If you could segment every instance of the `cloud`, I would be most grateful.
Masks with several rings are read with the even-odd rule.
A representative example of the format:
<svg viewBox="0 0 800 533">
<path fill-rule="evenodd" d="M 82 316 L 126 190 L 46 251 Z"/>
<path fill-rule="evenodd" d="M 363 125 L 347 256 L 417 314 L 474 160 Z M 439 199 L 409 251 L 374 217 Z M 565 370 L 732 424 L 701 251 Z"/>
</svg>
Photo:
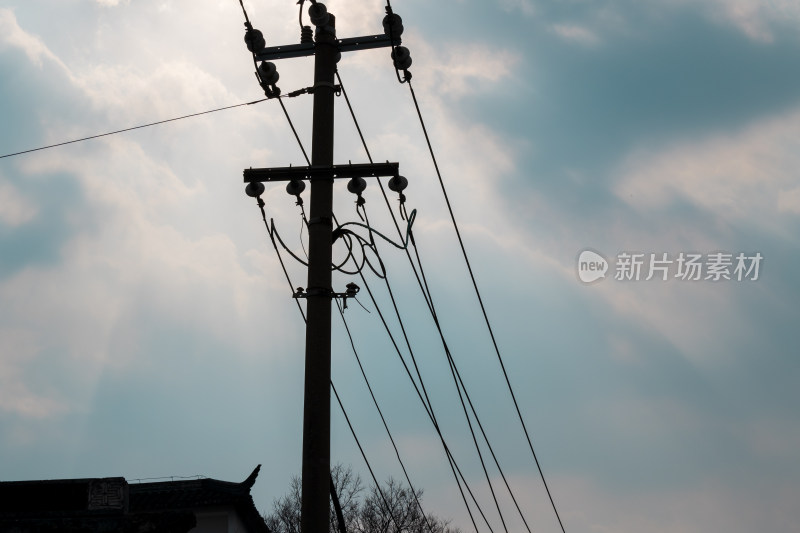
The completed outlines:
<svg viewBox="0 0 800 533">
<path fill-rule="evenodd" d="M 788 190 L 782 190 L 778 192 L 778 211 L 783 213 L 784 212 L 795 214 L 800 214 L 800 187 L 796 187 Z"/>
<path fill-rule="evenodd" d="M 30 221 L 37 215 L 38 209 L 36 205 L 20 193 L 17 188 L 8 182 L 0 181 L 0 222 L 12 226 L 18 226 Z"/>
<path fill-rule="evenodd" d="M 577 25 L 561 24 L 556 24 L 552 26 L 552 30 L 562 39 L 584 45 L 596 45 L 599 41 L 597 35 L 591 30 L 585 27 Z"/>
<path fill-rule="evenodd" d="M 28 33 L 22 30 L 19 25 L 12 9 L 0 9 L 0 34 L 4 37 L 0 41 L 0 46 L 2 43 L 23 50 L 31 62 L 40 68 L 43 66 L 43 59 L 48 59 L 63 68 L 65 68 L 63 64 L 44 44 L 39 38 Z"/>
<path fill-rule="evenodd" d="M 797 510 L 789 503 L 800 495 L 792 487 L 781 484 L 766 486 L 754 481 L 761 491 L 758 497 L 754 497 L 753 488 L 747 483 L 728 485 L 712 478 L 679 490 L 656 490 L 643 488 L 624 495 L 609 489 L 596 481 L 573 477 L 550 482 L 557 487 L 556 495 L 562 495 L 559 501 L 567 527 L 601 533 L 620 531 L 646 531 L 654 533 L 676 533 L 688 531 L 709 531 L 722 530 L 734 533 L 747 533 L 755 530 L 790 531 L 793 518 L 797 519 Z"/>
<path fill-rule="evenodd" d="M 22 417 L 45 418 L 64 412 L 67 408 L 57 397 L 51 397 L 47 393 L 32 391 L 30 384 L 32 371 L 36 366 L 31 367 L 30 362 L 36 355 L 39 350 L 37 335 L 30 331 L 5 327 L 0 330 L 0 390 L 0 410 Z"/>
<path fill-rule="evenodd" d="M 222 199 L 209 197 L 218 186 L 212 168 L 221 163 L 228 166 L 230 155 L 213 158 L 194 157 L 206 133 L 232 140 L 245 136 L 264 111 L 256 109 L 243 120 L 220 117 L 213 128 L 202 118 L 141 134 L 114 136 L 23 157 L 3 171 L 0 187 L 0 219 L 14 233 L 40 217 L 58 237 L 51 262 L 38 264 L 28 260 L 0 281 L 2 354 L 9 354 L 0 370 L 0 409 L 27 420 L 90 409 L 94 388 L 104 372 L 121 372 L 132 367 L 158 366 L 161 346 L 151 346 L 161 327 L 176 330 L 171 346 L 190 347 L 199 339 L 231 348 L 231 357 L 246 357 L 258 351 L 260 339 L 253 331 L 266 332 L 290 319 L 272 315 L 264 308 L 273 290 L 286 294 L 285 281 L 264 273 L 280 271 L 275 258 L 262 250 L 263 236 L 244 246 L 220 231 L 198 230 L 204 221 L 217 216 Z M 66 113 L 53 113 L 43 104 L 37 134 L 58 141 L 114 128 L 106 126 L 177 115 L 177 109 L 195 111 L 231 101 L 233 97 L 214 76 L 185 61 L 164 62 L 151 70 L 97 64 L 71 72 L 65 67 L 51 71 L 48 82 L 59 87 Z M 9 10 L 1 10 L 0 21 L 8 31 L 6 42 L 23 51 L 34 68 L 65 64 L 36 39 L 20 29 Z M 24 258 L 31 239 L 11 239 L 3 253 Z M 63 183 L 76 190 L 81 202 L 63 196 L 56 210 L 51 205 Z M 58 379 L 51 378 L 48 368 L 66 369 Z M 258 230 L 258 219 L 253 209 L 252 227 Z M 47 198 L 30 194 L 47 189 Z M 262 320 L 269 320 L 267 328 L 256 324 Z M 213 208 L 203 214 L 201 203 Z M 70 120 L 73 113 L 82 120 Z"/>
<path fill-rule="evenodd" d="M 700 9 L 708 17 L 721 23 L 731 24 L 736 27 L 750 39 L 758 43 L 768 44 L 776 41 L 776 31 L 789 28 L 793 32 L 800 20 L 800 5 L 793 0 L 706 0 L 702 2 L 691 2 L 687 0 L 662 0 L 662 5 L 689 6 L 694 9 Z"/>
<path fill-rule="evenodd" d="M 796 170 L 800 165 L 800 109 L 781 116 L 762 119 L 733 134 L 712 135 L 698 142 L 687 143 L 677 142 L 672 146 L 656 150 L 640 151 L 628 157 L 622 168 L 621 175 L 614 187 L 615 195 L 634 209 L 642 211 L 664 211 L 680 201 L 688 201 L 697 208 L 715 215 L 727 223 L 776 228 L 782 227 L 781 213 L 797 213 Z"/>
<path fill-rule="evenodd" d="M 435 47 L 423 39 L 415 36 L 408 40 L 413 42 L 412 59 L 420 63 L 419 69 L 424 69 L 426 76 L 424 80 L 414 81 L 442 95 L 445 99 L 458 98 L 465 95 L 486 92 L 502 81 L 511 78 L 521 59 L 518 52 L 509 48 L 500 48 L 481 43 L 451 43 Z M 414 71 L 413 64 L 410 71 Z"/>
<path fill-rule="evenodd" d="M 526 17 L 533 17 L 536 13 L 536 9 L 532 0 L 499 0 L 500 6 L 508 12 L 519 11 Z"/>
</svg>

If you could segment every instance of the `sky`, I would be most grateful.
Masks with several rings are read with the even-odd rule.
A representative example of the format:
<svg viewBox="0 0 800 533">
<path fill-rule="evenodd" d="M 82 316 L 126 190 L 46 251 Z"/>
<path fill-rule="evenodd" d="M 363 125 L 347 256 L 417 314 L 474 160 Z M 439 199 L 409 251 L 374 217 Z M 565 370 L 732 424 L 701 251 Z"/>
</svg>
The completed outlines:
<svg viewBox="0 0 800 533">
<path fill-rule="evenodd" d="M 790 532 L 800 520 L 800 347 L 797 265 L 800 261 L 800 4 L 786 0 L 464 0 L 449 2 L 394 0 L 412 59 L 412 83 L 511 384 L 566 532 Z M 252 496 L 262 512 L 285 493 L 301 465 L 304 326 L 290 288 L 306 285 L 304 268 L 285 256 L 292 286 L 287 283 L 254 201 L 244 194 L 242 169 L 306 164 L 278 103 L 265 102 L 0 160 L 0 480 L 123 476 L 127 479 L 198 475 L 239 482 L 262 463 Z M 263 98 L 244 39 L 243 14 L 237 0 L 3 0 L 0 4 L 0 155 Z M 507 479 L 532 531 L 559 532 L 485 325 L 407 86 L 397 81 L 387 48 L 343 54 L 338 69 L 375 161 L 397 161 L 409 182 L 406 206 L 418 210 L 413 230 L 444 335 Z M 334 291 L 354 280 L 363 290 L 344 312 L 361 360 L 425 509 L 474 532 L 439 442 L 379 318 L 378 308 L 399 340 L 401 332 L 383 281 L 367 275 L 378 309 L 359 278 L 335 274 Z M 495 532 L 502 529 L 447 366 L 446 356 L 403 251 L 378 244 L 399 309 L 445 438 Z M 378 479 L 403 477 L 338 316 L 333 312 L 333 380 Z M 296 3 L 288 0 L 246 0 L 248 16 L 270 46 L 299 43 Z M 340 38 L 380 33 L 385 4 L 378 0 L 329 0 Z M 281 185 L 267 184 L 263 199 L 286 245 L 301 257 L 307 241 L 299 209 Z M 341 96 L 336 99 L 336 163 L 368 161 Z M 369 474 L 336 403 L 332 408 L 332 460 Z M 312 85 L 313 57 L 276 61 L 283 94 Z M 373 179 L 364 194 L 371 227 L 397 240 L 391 217 Z M 311 144 L 311 96 L 283 99 L 307 151 Z M 510 532 L 526 531 L 488 455 L 487 467 Z M 335 211 L 339 222 L 360 221 L 344 183 L 335 184 Z M 589 283 L 578 257 L 590 258 L 605 275 Z M 680 272 L 688 256 L 699 256 L 700 276 Z M 739 255 L 752 270 L 736 270 Z"/>
</svg>

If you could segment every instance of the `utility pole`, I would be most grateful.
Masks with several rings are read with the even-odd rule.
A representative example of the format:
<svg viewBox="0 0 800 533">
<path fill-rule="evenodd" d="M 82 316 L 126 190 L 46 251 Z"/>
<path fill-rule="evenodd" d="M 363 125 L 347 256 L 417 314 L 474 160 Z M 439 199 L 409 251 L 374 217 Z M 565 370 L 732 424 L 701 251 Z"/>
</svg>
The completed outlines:
<svg viewBox="0 0 800 533">
<path fill-rule="evenodd" d="M 314 43 L 310 42 L 311 29 L 304 26 L 300 44 L 267 48 L 262 34 L 247 23 L 245 41 L 253 54 L 254 62 L 263 61 L 257 68 L 257 76 L 268 98 L 280 97 L 280 90 L 275 86 L 278 76 L 274 65 L 268 60 L 315 55 L 314 86 L 300 92 L 313 94 L 313 122 L 311 166 L 244 170 L 244 181 L 248 183 L 247 194 L 256 197 L 263 206 L 260 196 L 264 189 L 262 182 L 289 181 L 286 192 L 299 196 L 305 187 L 301 180 L 310 180 L 310 210 L 308 224 L 309 245 L 307 287 L 296 292 L 293 297 L 307 299 L 307 310 L 302 468 L 301 533 L 329 533 L 329 494 L 332 489 L 330 466 L 331 300 L 355 295 L 350 286 L 347 293 L 335 293 L 332 288 L 333 184 L 336 178 L 350 178 L 348 189 L 360 196 L 365 186 L 364 177 L 392 176 L 388 187 L 399 194 L 408 183 L 399 173 L 399 163 L 333 165 L 334 132 L 334 97 L 341 88 L 334 84 L 336 65 L 342 52 L 392 46 L 395 68 L 406 68 L 410 63 L 407 49 L 399 47 L 402 28 L 400 17 L 389 12 L 384 20 L 385 33 L 338 40 L 335 34 L 335 18 L 321 3 L 311 0 L 309 15 L 316 28 Z M 401 61 L 395 58 L 395 51 L 405 54 Z"/>
<path fill-rule="evenodd" d="M 301 533 L 323 533 L 329 531 L 330 449 L 330 397 L 331 363 L 332 222 L 333 177 L 311 181 L 310 216 L 308 225 L 309 245 L 307 299 L 307 311 L 302 469 Z M 334 126 L 334 78 L 338 51 L 335 36 L 335 17 L 329 13 L 328 25 L 318 27 L 315 43 L 315 62 L 313 104 L 312 166 L 329 167 L 333 165 Z"/>
</svg>

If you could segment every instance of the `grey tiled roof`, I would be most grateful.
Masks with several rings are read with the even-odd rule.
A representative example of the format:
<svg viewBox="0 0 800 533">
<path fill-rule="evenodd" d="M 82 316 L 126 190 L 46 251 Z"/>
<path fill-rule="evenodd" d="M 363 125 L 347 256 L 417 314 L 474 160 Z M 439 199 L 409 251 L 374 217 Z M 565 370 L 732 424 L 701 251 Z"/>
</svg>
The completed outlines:
<svg viewBox="0 0 800 533">
<path fill-rule="evenodd" d="M 158 531 L 185 532 L 195 525 L 195 511 L 201 511 L 205 508 L 234 507 L 249 533 L 269 533 L 267 526 L 255 507 L 250 492 L 260 469 L 260 464 L 244 482 L 236 483 L 207 478 L 203 479 L 129 484 L 122 478 L 101 478 L 0 482 L 0 533 L 8 531 L 30 532 L 37 531 L 82 531 L 133 532 L 155 527 Z"/>
</svg>

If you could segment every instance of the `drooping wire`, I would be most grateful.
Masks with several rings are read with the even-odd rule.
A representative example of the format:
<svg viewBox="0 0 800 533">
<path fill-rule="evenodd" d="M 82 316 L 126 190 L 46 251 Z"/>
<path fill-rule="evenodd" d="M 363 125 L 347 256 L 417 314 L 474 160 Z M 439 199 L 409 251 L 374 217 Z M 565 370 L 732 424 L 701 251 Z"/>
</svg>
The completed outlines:
<svg viewBox="0 0 800 533">
<path fill-rule="evenodd" d="M 292 283 L 282 257 L 276 243 L 274 232 L 274 222 L 272 222 L 272 230 L 268 221 L 264 207 L 265 203 L 259 196 L 256 200 L 262 215 L 262 218 L 275 251 L 291 291 L 294 292 L 294 286 Z M 299 300 L 295 298 L 295 302 L 305 323 L 306 317 Z"/>
<path fill-rule="evenodd" d="M 304 229 L 307 229 L 307 222 L 304 211 L 302 216 L 300 232 L 299 239 L 306 261 L 308 261 L 308 254 L 303 239 Z"/>
<path fill-rule="evenodd" d="M 24 154 L 89 140 L 153 126 L 211 113 L 259 103 L 268 99 L 264 98 L 258 100 L 214 109 L 173 118 L 150 123 L 90 136 L 31 149 L 8 154 L 0 156 L 0 159 Z"/>
<path fill-rule="evenodd" d="M 370 163 L 374 165 L 374 162 L 355 114 L 347 93 L 345 86 L 342 81 L 340 74 L 337 69 L 336 74 L 337 80 L 342 89 L 342 93 L 360 138 L 367 157 Z M 398 236 L 402 239 L 402 233 L 398 222 L 381 179 L 376 177 L 380 190 L 386 206 L 389 211 Z M 421 286 L 421 282 L 419 276 L 411 258 L 410 252 L 406 248 L 406 254 L 419 285 Z M 401 202 L 401 213 L 403 206 Z M 427 295 L 423 295 L 427 300 Z"/>
<path fill-rule="evenodd" d="M 500 465 L 493 448 L 489 441 L 455 363 L 443 336 L 431 295 L 424 273 L 417 249 L 411 232 L 410 236 L 422 277 L 421 278 L 407 248 L 406 251 L 409 261 L 425 300 L 428 306 L 440 335 L 452 372 L 455 372 L 454 381 L 457 377 L 456 385 L 460 397 L 460 389 L 464 390 L 465 396 L 496 466 L 500 474 L 516 508 L 528 532 L 532 532 Z M 350 101 L 340 75 L 337 70 L 337 80 L 342 88 L 342 92 L 368 158 L 372 163 L 372 158 Z M 383 187 L 379 179 L 379 184 L 386 204 L 399 235 L 401 235 L 399 225 L 392 210 Z M 400 203 L 401 218 L 407 218 L 405 210 L 405 203 Z M 496 498 L 495 503 L 502 518 Z M 481 463 L 483 464 L 483 459 L 481 455 Z M 470 422 L 467 414 L 467 421 Z M 479 456 L 481 451 L 478 449 Z M 494 492 L 492 488 L 493 497 Z"/>
<path fill-rule="evenodd" d="M 347 222 L 338 226 L 338 229 L 344 232 L 355 235 L 351 230 L 343 230 L 343 228 L 350 225 L 364 228 L 368 230 L 370 236 L 376 235 L 396 248 L 402 250 L 407 249 L 409 242 L 409 238 L 411 234 L 411 229 L 417 213 L 416 209 L 413 209 L 408 219 L 405 238 L 402 238 L 401 244 L 398 244 L 393 241 L 367 224 L 355 222 Z"/>
<path fill-rule="evenodd" d="M 366 266 L 379 278 L 384 278 L 386 273 L 384 265 L 380 262 L 376 268 L 365 251 L 370 250 L 377 258 L 378 254 L 374 237 L 376 235 L 398 249 L 407 250 L 411 233 L 411 228 L 416 217 L 416 210 L 412 210 L 411 215 L 407 217 L 408 224 L 406 230 L 406 238 L 401 237 L 401 244 L 396 243 L 367 224 L 355 222 L 340 224 L 334 214 L 333 218 L 337 228 L 333 230 L 333 242 L 342 237 L 349 252 L 346 259 L 333 269 L 348 275 L 358 274 Z M 349 225 L 368 229 L 369 241 L 350 229 L 344 229 Z M 353 252 L 353 240 L 357 241 L 362 257 L 360 263 Z M 347 258 L 353 258 L 356 270 L 350 271 L 343 267 L 347 264 Z M 360 217 L 365 220 L 360 207 L 356 210 Z"/>
<path fill-rule="evenodd" d="M 565 533 L 565 529 L 542 470 L 540 463 L 534 450 L 531 438 L 526 426 L 510 380 L 484 304 L 466 250 L 444 183 L 427 130 L 411 80 L 407 81 L 413 101 L 424 135 L 444 197 L 470 277 L 474 290 L 478 299 L 479 305 L 504 377 L 528 444 L 552 507 L 560 525 L 562 533 Z"/>
</svg>

